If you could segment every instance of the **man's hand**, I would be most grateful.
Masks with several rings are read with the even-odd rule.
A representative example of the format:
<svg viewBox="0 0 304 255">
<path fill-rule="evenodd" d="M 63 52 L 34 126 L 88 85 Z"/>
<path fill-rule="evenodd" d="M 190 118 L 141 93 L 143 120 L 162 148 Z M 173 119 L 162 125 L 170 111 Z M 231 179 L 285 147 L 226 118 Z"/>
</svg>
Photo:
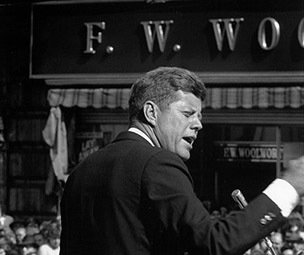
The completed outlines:
<svg viewBox="0 0 304 255">
<path fill-rule="evenodd" d="M 296 159 L 288 161 L 287 169 L 284 171 L 282 179 L 283 179 L 290 183 L 296 190 L 300 196 L 303 196 L 304 194 L 304 156 L 302 156 Z"/>
</svg>

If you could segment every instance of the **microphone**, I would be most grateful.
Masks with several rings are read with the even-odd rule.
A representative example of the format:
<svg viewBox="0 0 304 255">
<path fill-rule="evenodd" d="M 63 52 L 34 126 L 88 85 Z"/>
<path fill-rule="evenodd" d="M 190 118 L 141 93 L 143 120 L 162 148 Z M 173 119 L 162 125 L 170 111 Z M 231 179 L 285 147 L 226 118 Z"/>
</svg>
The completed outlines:
<svg viewBox="0 0 304 255">
<path fill-rule="evenodd" d="M 237 189 L 233 191 L 231 195 L 234 200 L 238 205 L 240 209 L 244 209 L 248 204 L 242 193 L 239 189 Z"/>
<path fill-rule="evenodd" d="M 248 204 L 245 198 L 242 193 L 238 188 L 231 193 L 231 195 L 233 199 L 238 205 L 240 209 L 244 209 Z M 268 249 L 272 255 L 276 255 L 276 253 L 273 247 L 273 245 L 271 241 L 268 237 L 264 237 L 263 240 L 264 240 L 266 245 Z"/>
</svg>

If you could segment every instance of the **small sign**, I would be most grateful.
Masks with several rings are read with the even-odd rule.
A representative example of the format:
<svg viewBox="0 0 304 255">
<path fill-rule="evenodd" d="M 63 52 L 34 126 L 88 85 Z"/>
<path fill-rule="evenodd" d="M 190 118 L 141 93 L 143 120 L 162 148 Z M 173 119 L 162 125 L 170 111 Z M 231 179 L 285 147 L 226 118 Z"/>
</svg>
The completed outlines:
<svg viewBox="0 0 304 255">
<path fill-rule="evenodd" d="M 278 152 L 277 144 L 249 144 L 227 143 L 217 143 L 215 147 L 216 147 L 216 156 L 217 160 L 222 161 L 248 160 L 254 162 L 276 162 L 279 154 L 281 160 L 283 157 L 283 146 L 280 147 L 280 152 Z"/>
<path fill-rule="evenodd" d="M 78 149 L 79 147 L 78 158 L 78 162 L 82 161 L 85 158 L 89 155 L 98 150 L 103 144 L 103 140 L 102 133 L 95 133 L 86 132 L 78 134 L 77 133 Z"/>
<path fill-rule="evenodd" d="M 84 130 L 86 131 L 78 132 L 76 134 L 76 148 L 77 162 L 81 161 L 88 156 L 106 145 L 110 141 L 111 137 L 111 132 L 105 132 L 101 130 L 97 131 L 95 130 L 89 131 L 91 130 Z"/>
</svg>

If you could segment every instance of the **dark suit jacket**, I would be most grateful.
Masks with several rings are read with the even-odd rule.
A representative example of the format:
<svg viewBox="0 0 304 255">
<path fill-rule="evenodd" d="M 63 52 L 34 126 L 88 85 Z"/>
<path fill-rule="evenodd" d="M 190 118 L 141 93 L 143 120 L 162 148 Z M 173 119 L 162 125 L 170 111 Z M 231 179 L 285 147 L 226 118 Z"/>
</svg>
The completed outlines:
<svg viewBox="0 0 304 255">
<path fill-rule="evenodd" d="M 245 210 L 231 213 L 223 220 L 213 220 L 193 191 L 192 179 L 184 162 L 176 155 L 166 150 L 151 146 L 147 141 L 135 133 L 124 132 L 119 135 L 115 141 L 103 149 L 89 156 L 79 164 L 69 177 L 66 184 L 61 204 L 62 224 L 61 247 L 60 255 L 140 255 L 183 254 L 185 250 L 191 253 L 222 255 L 235 254 L 241 254 L 256 243 L 263 236 L 278 228 L 284 219 L 279 209 L 267 196 L 262 194 L 249 204 Z"/>
</svg>

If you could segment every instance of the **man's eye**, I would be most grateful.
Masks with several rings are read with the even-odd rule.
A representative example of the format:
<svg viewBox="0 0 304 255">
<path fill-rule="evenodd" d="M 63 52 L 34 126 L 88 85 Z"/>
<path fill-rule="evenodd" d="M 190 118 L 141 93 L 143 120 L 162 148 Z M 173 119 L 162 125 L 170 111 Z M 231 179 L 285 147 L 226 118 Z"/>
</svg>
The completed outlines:
<svg viewBox="0 0 304 255">
<path fill-rule="evenodd" d="M 184 112 L 184 114 L 183 112 L 184 116 L 189 117 L 193 114 L 190 112 Z"/>
</svg>

